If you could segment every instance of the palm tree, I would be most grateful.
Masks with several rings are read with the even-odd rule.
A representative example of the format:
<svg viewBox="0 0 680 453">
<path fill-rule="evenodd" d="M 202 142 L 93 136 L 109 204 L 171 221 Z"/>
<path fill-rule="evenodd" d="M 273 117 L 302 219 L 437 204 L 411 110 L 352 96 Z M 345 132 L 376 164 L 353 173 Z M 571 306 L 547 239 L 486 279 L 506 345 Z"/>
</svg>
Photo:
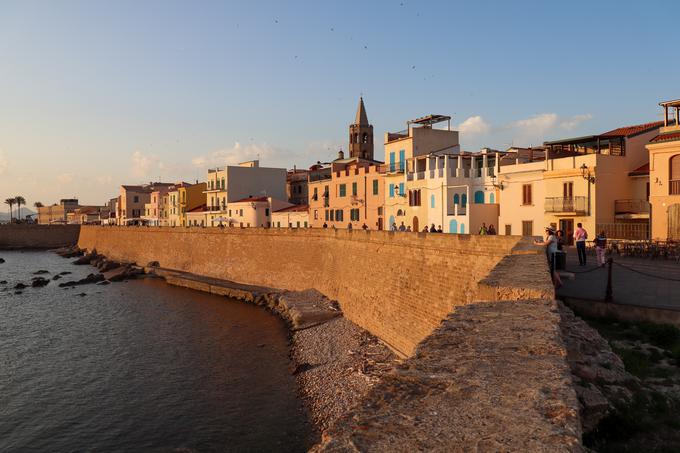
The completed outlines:
<svg viewBox="0 0 680 453">
<path fill-rule="evenodd" d="M 5 204 L 9 205 L 10 217 L 10 223 L 12 223 L 12 215 L 13 213 L 12 208 L 15 202 L 16 202 L 15 198 L 8 198 L 5 200 Z"/>
<path fill-rule="evenodd" d="M 40 208 L 45 206 L 40 202 L 38 201 L 33 204 L 33 206 L 36 208 Z"/>
<path fill-rule="evenodd" d="M 26 201 L 24 197 L 22 196 L 15 196 L 15 201 L 17 205 L 17 214 L 18 220 L 21 220 L 21 213 L 20 208 L 21 210 L 21 204 L 26 205 Z"/>
</svg>

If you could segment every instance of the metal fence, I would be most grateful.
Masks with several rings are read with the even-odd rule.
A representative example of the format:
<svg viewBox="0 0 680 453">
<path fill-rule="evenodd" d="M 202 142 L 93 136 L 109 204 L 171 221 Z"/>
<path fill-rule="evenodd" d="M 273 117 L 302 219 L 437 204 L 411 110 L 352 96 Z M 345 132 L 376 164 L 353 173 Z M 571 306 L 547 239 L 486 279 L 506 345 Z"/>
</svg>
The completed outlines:
<svg viewBox="0 0 680 453">
<path fill-rule="evenodd" d="M 545 212 L 586 212 L 587 208 L 587 197 L 581 196 L 577 196 L 573 197 L 549 197 L 545 198 Z"/>
<path fill-rule="evenodd" d="M 611 223 L 597 224 L 595 233 L 598 234 L 602 231 L 604 231 L 608 239 L 648 240 L 650 236 L 650 230 L 649 223 L 627 223 L 620 222 L 616 223 Z"/>
</svg>

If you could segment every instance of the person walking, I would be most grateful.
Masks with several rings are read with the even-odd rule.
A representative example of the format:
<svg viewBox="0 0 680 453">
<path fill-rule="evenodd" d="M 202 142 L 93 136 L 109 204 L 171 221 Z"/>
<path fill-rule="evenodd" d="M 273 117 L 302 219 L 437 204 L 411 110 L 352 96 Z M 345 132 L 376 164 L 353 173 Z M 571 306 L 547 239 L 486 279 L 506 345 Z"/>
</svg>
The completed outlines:
<svg viewBox="0 0 680 453">
<path fill-rule="evenodd" d="M 546 246 L 546 253 L 551 277 L 553 284 L 556 289 L 562 286 L 561 279 L 555 268 L 555 254 L 557 251 L 558 240 L 555 234 L 555 230 L 551 227 L 545 227 L 546 240 L 542 241 L 535 240 L 534 243 L 538 245 Z"/>
<path fill-rule="evenodd" d="M 580 266 L 586 266 L 586 241 L 588 237 L 587 231 L 582 227 L 582 223 L 577 223 L 577 227 L 573 235 L 576 245 L 577 252 Z"/>
<path fill-rule="evenodd" d="M 599 235 L 596 236 L 595 243 L 597 262 L 599 267 L 604 267 L 606 262 L 605 257 L 607 238 L 605 232 L 601 231 Z"/>
</svg>

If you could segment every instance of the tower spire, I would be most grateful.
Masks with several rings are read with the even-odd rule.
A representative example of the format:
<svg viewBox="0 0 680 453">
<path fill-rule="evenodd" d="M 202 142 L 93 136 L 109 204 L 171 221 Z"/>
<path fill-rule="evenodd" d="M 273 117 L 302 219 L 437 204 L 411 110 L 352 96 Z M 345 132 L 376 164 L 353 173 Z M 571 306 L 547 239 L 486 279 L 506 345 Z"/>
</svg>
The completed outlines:
<svg viewBox="0 0 680 453">
<path fill-rule="evenodd" d="M 355 124 L 358 125 L 369 125 L 365 108 L 362 97 L 360 97 L 359 103 L 355 119 Z"/>
</svg>

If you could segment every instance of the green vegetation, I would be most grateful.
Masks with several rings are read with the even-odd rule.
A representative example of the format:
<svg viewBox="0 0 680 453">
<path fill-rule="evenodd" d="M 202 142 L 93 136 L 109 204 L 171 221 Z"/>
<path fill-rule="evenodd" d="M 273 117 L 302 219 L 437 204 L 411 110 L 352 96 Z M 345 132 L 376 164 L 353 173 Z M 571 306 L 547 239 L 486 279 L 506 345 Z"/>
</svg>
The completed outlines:
<svg viewBox="0 0 680 453">
<path fill-rule="evenodd" d="M 641 385 L 629 385 L 628 389 L 633 393 L 633 399 L 627 404 L 619 404 L 615 406 L 615 411 L 602 420 L 596 429 L 584 437 L 584 444 L 595 451 L 603 453 L 614 452 L 680 452 L 680 392 L 676 389 L 680 389 L 680 329 L 669 325 L 662 325 L 645 322 L 624 322 L 612 319 L 596 318 L 583 318 L 609 342 L 613 350 L 622 360 L 627 371 L 640 379 Z"/>
</svg>

